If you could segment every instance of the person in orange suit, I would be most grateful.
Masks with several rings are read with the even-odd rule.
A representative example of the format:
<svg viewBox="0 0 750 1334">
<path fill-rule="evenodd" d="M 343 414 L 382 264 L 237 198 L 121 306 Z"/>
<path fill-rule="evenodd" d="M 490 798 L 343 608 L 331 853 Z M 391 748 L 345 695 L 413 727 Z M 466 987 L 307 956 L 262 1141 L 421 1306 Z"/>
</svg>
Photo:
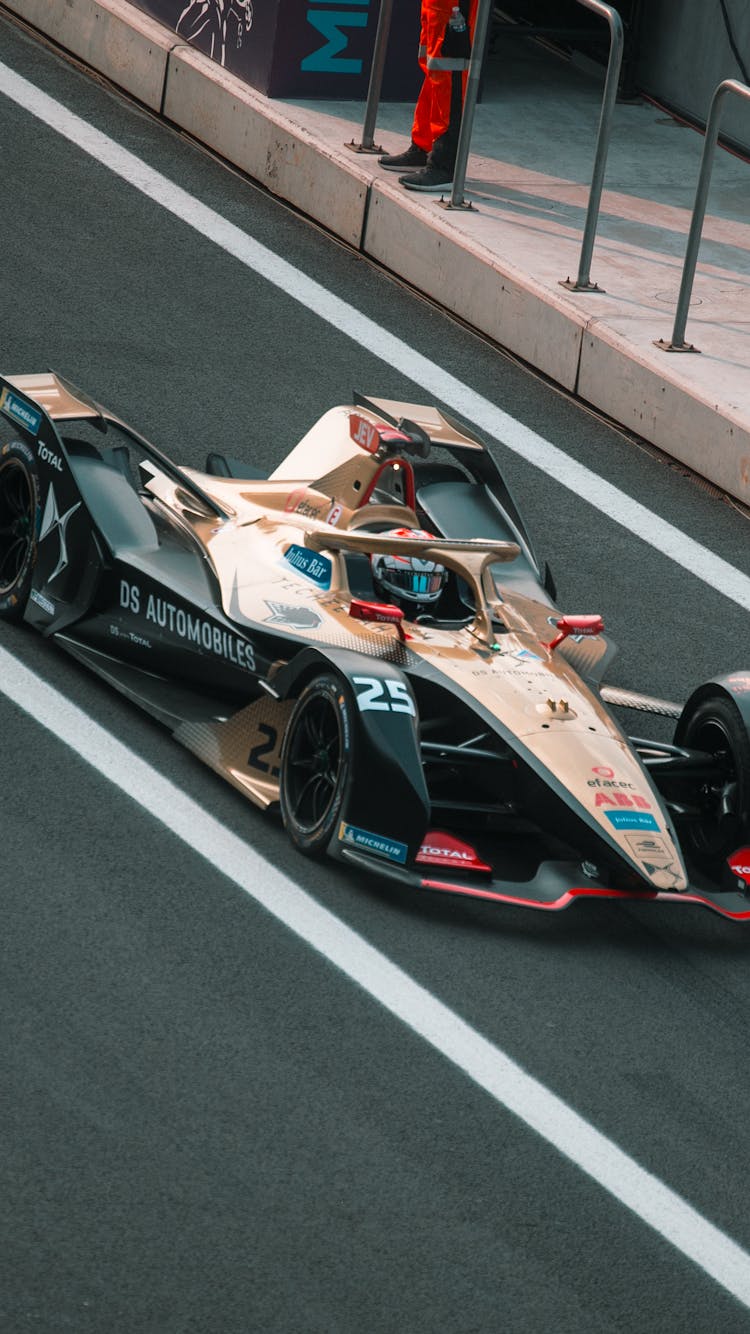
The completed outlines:
<svg viewBox="0 0 750 1334">
<path fill-rule="evenodd" d="M 419 60 L 425 78 L 415 108 L 410 147 L 403 153 L 379 157 L 379 163 L 388 170 L 406 172 L 399 180 L 408 190 L 437 191 L 452 187 L 452 183 L 478 0 L 422 0 Z"/>
</svg>

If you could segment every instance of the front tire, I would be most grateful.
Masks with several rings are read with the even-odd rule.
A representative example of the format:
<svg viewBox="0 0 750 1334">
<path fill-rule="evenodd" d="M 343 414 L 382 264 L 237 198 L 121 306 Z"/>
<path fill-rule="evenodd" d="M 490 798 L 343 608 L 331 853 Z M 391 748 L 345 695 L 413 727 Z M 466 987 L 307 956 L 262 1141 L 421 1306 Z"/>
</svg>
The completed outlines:
<svg viewBox="0 0 750 1334">
<path fill-rule="evenodd" d="M 718 694 L 698 702 L 692 711 L 679 722 L 679 745 L 711 754 L 716 762 L 716 777 L 702 784 L 697 794 L 698 816 L 687 823 L 683 836 L 696 861 L 705 868 L 715 870 L 747 839 L 750 826 L 750 737 L 739 709 L 728 695 Z"/>
<path fill-rule="evenodd" d="M 343 681 L 332 673 L 320 673 L 302 692 L 293 709 L 285 734 L 281 753 L 280 804 L 283 822 L 290 839 L 301 852 L 309 856 L 323 856 L 335 830 L 350 785 L 351 759 L 350 747 L 352 731 L 349 716 L 349 700 Z"/>
<path fill-rule="evenodd" d="M 36 522 L 39 506 L 39 479 L 33 454 L 27 446 L 20 442 L 11 442 L 0 449 L 0 619 L 18 621 L 22 618 L 29 598 L 37 552 Z"/>
</svg>

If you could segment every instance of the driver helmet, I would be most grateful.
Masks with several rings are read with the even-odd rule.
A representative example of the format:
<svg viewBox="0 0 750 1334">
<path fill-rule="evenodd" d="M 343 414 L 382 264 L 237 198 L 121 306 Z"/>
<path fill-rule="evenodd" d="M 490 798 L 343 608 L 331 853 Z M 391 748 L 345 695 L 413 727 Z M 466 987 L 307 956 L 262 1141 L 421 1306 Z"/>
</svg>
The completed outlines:
<svg viewBox="0 0 750 1334">
<path fill-rule="evenodd" d="M 371 555 L 372 576 L 379 595 L 390 601 L 410 603 L 409 609 L 416 612 L 419 608 L 432 607 L 438 600 L 449 577 L 443 565 L 411 555 L 381 553 Z M 381 535 L 400 538 L 436 539 L 434 534 L 424 530 L 397 527 Z"/>
</svg>

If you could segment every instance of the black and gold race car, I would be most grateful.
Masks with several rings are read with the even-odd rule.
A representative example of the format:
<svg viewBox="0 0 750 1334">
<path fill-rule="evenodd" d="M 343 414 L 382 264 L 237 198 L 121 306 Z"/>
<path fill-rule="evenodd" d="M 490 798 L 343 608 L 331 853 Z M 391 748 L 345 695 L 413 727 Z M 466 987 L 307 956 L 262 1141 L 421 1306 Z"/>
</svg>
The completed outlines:
<svg viewBox="0 0 750 1334">
<path fill-rule="evenodd" d="M 497 466 L 481 441 L 435 408 L 360 396 L 325 413 L 268 478 L 244 462 L 211 453 L 203 473 L 177 464 L 86 395 L 50 373 L 0 377 L 0 618 L 25 620 L 168 727 L 175 737 L 263 809 L 279 809 L 290 839 L 306 855 L 327 854 L 414 887 L 550 910 L 582 896 L 699 902 L 735 919 L 750 919 L 750 736 L 750 673 L 734 672 L 699 687 L 683 707 L 602 684 L 614 652 L 598 615 L 563 615 Z M 673 743 L 628 738 L 611 712 L 612 705 L 675 717 Z"/>
</svg>

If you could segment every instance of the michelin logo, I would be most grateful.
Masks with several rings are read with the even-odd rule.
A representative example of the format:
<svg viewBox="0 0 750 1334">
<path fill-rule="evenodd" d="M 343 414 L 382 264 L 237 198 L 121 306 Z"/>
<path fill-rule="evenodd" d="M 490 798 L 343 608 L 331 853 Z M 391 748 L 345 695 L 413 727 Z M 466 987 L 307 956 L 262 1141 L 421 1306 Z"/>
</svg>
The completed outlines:
<svg viewBox="0 0 750 1334">
<path fill-rule="evenodd" d="M 54 615 L 56 610 L 54 602 L 36 589 L 32 589 L 30 593 L 30 600 L 40 607 L 44 612 L 50 616 Z"/>
<path fill-rule="evenodd" d="M 339 828 L 339 841 L 346 844 L 351 845 L 402 864 L 406 862 L 408 850 L 407 845 L 380 835 L 366 831 L 342 821 Z"/>
<path fill-rule="evenodd" d="M 36 436 L 42 420 L 42 414 L 12 393 L 8 388 L 4 387 L 0 396 L 0 409 Z"/>
</svg>

